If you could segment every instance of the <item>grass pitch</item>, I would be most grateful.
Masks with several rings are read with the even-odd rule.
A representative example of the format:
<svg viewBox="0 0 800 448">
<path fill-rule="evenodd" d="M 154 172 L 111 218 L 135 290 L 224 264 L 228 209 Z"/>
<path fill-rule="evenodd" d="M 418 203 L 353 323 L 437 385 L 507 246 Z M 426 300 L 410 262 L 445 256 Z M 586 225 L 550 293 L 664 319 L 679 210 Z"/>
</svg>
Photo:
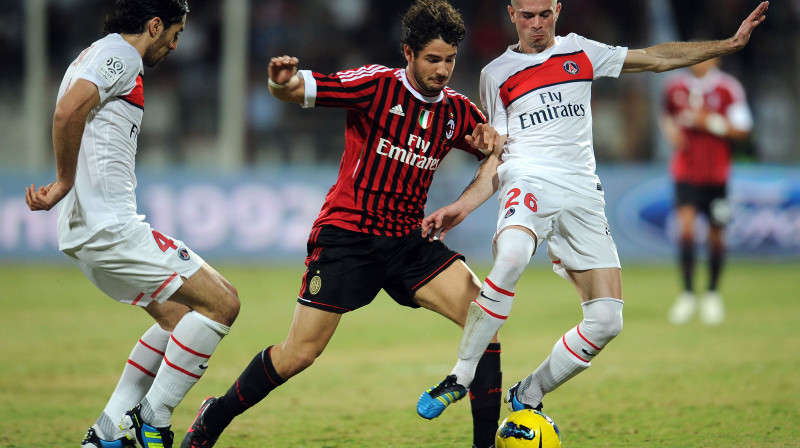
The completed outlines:
<svg viewBox="0 0 800 448">
<path fill-rule="evenodd" d="M 706 327 L 695 321 L 679 328 L 666 323 L 666 312 L 678 290 L 675 266 L 626 266 L 623 273 L 625 329 L 593 363 L 593 367 L 545 398 L 545 411 L 560 425 L 564 447 L 795 447 L 800 445 L 800 318 L 798 265 L 734 261 L 727 269 L 722 283 L 729 316 L 721 327 Z M 414 412 L 419 393 L 441 380 L 454 364 L 461 329 L 428 311 L 401 308 L 383 294 L 370 306 L 345 316 L 325 353 L 317 362 L 232 423 L 218 443 L 218 447 L 470 447 L 471 419 L 467 399 L 454 405 L 435 421 L 422 420 Z M 134 343 L 151 322 L 145 312 L 118 304 L 102 295 L 74 267 L 0 266 L 0 447 L 15 448 L 78 446 L 85 430 L 100 414 Z M 219 267 L 220 272 L 237 286 L 244 306 L 237 322 L 212 359 L 208 372 L 176 410 L 172 424 L 179 442 L 204 396 L 222 394 L 257 352 L 284 339 L 291 321 L 303 268 L 298 267 Z M 502 331 L 504 389 L 525 376 L 546 357 L 558 337 L 582 318 L 573 287 L 546 269 L 536 257 L 518 286 L 513 312 Z M 475 269 L 481 279 L 488 269 Z"/>
</svg>

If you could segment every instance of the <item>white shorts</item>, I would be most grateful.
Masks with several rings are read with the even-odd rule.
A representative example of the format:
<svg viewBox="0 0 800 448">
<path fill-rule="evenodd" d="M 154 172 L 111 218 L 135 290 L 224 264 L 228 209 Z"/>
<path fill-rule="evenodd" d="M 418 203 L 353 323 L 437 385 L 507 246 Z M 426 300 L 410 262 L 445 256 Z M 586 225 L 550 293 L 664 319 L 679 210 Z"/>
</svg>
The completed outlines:
<svg viewBox="0 0 800 448">
<path fill-rule="evenodd" d="M 153 301 L 162 303 L 175 293 L 183 283 L 183 279 L 191 276 L 204 264 L 204 260 L 190 249 L 181 241 L 162 234 L 152 228 L 146 222 L 141 222 L 121 232 L 101 231 L 84 244 L 76 248 L 63 251 L 77 264 L 80 269 L 100 290 L 118 302 L 145 307 Z"/>
<path fill-rule="evenodd" d="M 611 236 L 604 210 L 605 204 L 601 197 L 596 198 L 588 197 L 543 180 L 529 180 L 516 180 L 503 185 L 498 195 L 500 206 L 495 238 L 505 227 L 517 225 L 530 229 L 537 237 L 536 246 L 547 240 L 548 254 L 555 272 L 567 279 L 566 270 L 584 270 L 600 268 L 621 268 L 616 245 Z"/>
</svg>

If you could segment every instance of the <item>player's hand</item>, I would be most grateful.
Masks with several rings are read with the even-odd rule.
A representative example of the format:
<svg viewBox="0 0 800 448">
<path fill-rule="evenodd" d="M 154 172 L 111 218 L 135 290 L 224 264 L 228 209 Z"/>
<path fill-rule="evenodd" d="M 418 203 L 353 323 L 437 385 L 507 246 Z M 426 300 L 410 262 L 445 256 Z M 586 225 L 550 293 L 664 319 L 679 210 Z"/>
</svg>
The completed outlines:
<svg viewBox="0 0 800 448">
<path fill-rule="evenodd" d="M 67 186 L 57 180 L 46 186 L 41 186 L 37 189 L 33 183 L 26 189 L 26 203 L 31 211 L 45 210 L 49 210 L 59 202 L 71 190 L 71 186 Z"/>
<path fill-rule="evenodd" d="M 738 50 L 742 48 L 747 44 L 754 29 L 763 22 L 766 18 L 765 14 L 769 6 L 768 0 L 760 3 L 752 13 L 744 20 L 734 36 L 731 39 L 736 49 Z"/>
<path fill-rule="evenodd" d="M 485 123 L 478 123 L 471 135 L 465 136 L 465 140 L 474 148 L 481 150 L 484 154 L 488 155 L 495 151 L 497 143 L 499 139 L 499 133 L 491 126 Z"/>
<path fill-rule="evenodd" d="M 271 58 L 268 68 L 268 73 L 269 77 L 274 83 L 282 85 L 287 84 L 296 73 L 299 62 L 298 58 L 286 55 L 282 56 Z"/>
<path fill-rule="evenodd" d="M 443 240 L 447 232 L 464 220 L 468 213 L 456 204 L 454 203 L 439 209 L 430 215 L 425 217 L 422 222 L 422 236 L 430 241 L 438 239 Z"/>
</svg>

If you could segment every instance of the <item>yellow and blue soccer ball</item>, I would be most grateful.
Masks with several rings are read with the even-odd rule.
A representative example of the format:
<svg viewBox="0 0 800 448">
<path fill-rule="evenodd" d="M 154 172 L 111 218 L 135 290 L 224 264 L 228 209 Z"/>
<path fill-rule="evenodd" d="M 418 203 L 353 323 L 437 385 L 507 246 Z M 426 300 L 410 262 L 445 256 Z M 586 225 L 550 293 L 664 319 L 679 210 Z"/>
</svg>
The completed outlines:
<svg viewBox="0 0 800 448">
<path fill-rule="evenodd" d="M 496 434 L 495 448 L 561 448 L 560 433 L 558 427 L 552 419 L 540 411 L 529 409 L 513 412 L 501 423 Z"/>
</svg>

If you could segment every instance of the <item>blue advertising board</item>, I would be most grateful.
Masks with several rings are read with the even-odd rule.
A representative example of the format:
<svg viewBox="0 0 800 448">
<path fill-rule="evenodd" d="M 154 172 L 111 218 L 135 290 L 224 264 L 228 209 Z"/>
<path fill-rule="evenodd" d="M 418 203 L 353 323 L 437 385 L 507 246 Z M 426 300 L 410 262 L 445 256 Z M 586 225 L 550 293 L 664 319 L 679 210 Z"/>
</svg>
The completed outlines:
<svg viewBox="0 0 800 448">
<path fill-rule="evenodd" d="M 285 262 L 302 263 L 307 236 L 327 191 L 336 179 L 336 168 L 287 168 L 276 170 L 245 170 L 224 174 L 176 169 L 139 172 L 137 193 L 139 210 L 155 229 L 182 240 L 209 261 L 238 263 Z M 725 234 L 732 257 L 753 257 L 795 261 L 800 259 L 800 167 L 736 166 L 730 188 L 732 219 Z M 672 260 L 675 253 L 675 226 L 672 212 L 673 188 L 663 166 L 647 165 L 607 165 L 597 168 L 605 189 L 607 216 L 623 262 Z M 56 211 L 30 213 L 24 201 L 24 187 L 32 182 L 40 183 L 52 181 L 53 173 L 2 172 L 0 179 L 0 262 L 27 262 L 66 261 L 57 249 Z M 487 263 L 491 262 L 491 240 L 494 230 L 498 205 L 496 197 L 489 200 L 446 236 L 445 242 L 468 257 L 470 262 Z M 429 212 L 454 200 L 474 176 L 475 164 L 443 166 L 435 178 L 428 204 Z M 543 262 L 547 257 L 538 252 L 534 259 Z M 703 244 L 704 231 L 698 233 L 698 244 Z"/>
</svg>

